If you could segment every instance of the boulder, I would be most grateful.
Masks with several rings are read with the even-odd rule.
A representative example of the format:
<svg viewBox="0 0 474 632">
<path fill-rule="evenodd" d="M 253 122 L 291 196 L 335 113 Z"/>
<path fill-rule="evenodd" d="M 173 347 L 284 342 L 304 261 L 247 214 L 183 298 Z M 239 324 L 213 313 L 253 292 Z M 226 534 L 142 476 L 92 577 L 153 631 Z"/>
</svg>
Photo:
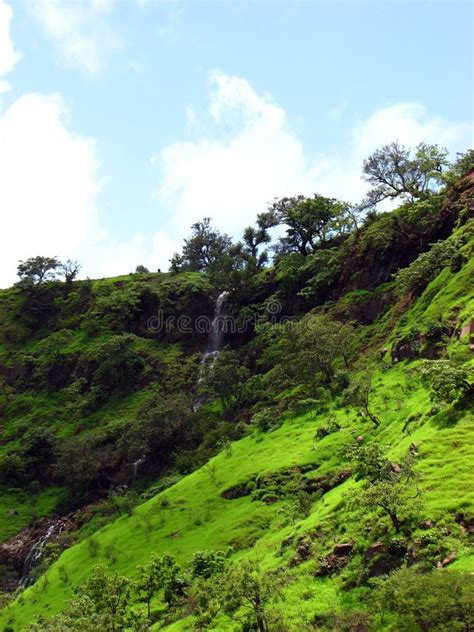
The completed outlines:
<svg viewBox="0 0 474 632">
<path fill-rule="evenodd" d="M 339 557 L 348 555 L 352 552 L 353 548 L 353 543 L 351 542 L 347 542 L 345 543 L 339 543 L 334 546 L 333 550 L 333 554 Z"/>
</svg>

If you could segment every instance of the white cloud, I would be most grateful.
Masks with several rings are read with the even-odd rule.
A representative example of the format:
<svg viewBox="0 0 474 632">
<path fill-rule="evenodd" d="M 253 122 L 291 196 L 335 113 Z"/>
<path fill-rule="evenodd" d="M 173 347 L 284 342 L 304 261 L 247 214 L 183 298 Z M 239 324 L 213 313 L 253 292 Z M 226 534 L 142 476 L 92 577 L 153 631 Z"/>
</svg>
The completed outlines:
<svg viewBox="0 0 474 632">
<path fill-rule="evenodd" d="M 128 273 L 141 263 L 155 270 L 158 265 L 164 267 L 176 247 L 166 236 L 158 232 L 148 246 L 143 236 L 138 234 L 123 242 L 113 239 L 101 222 L 99 211 L 99 196 L 101 188 L 100 167 L 94 140 L 79 136 L 72 131 L 68 122 L 68 113 L 60 97 L 56 95 L 27 94 L 13 102 L 0 116 L 0 206 L 2 210 L 0 240 L 0 288 L 12 284 L 15 280 L 18 260 L 37 255 L 58 256 L 62 259 L 75 258 L 84 263 L 83 274 L 96 277 Z"/>
<path fill-rule="evenodd" d="M 446 146 L 453 152 L 468 147 L 471 128 L 470 124 L 455 124 L 429 114 L 423 105 L 416 103 L 401 103 L 380 109 L 355 126 L 347 141 L 347 145 L 341 152 L 311 156 L 305 149 L 301 140 L 289 126 L 285 110 L 266 95 L 261 95 L 244 79 L 213 71 L 209 74 L 210 88 L 210 101 L 204 124 L 199 125 L 199 117 L 194 109 L 188 105 L 187 117 L 192 133 L 201 129 L 198 139 L 170 144 L 151 159 L 158 171 L 157 198 L 170 214 L 170 235 L 181 236 L 187 234 L 191 223 L 205 216 L 212 216 L 219 228 L 237 236 L 245 226 L 254 222 L 257 213 L 263 211 L 274 197 L 300 193 L 308 195 L 316 192 L 357 203 L 364 195 L 367 187 L 360 179 L 362 160 L 380 145 L 397 139 L 409 146 L 424 140 Z"/>
<path fill-rule="evenodd" d="M 118 42 L 109 25 L 106 18 L 111 14 L 116 0 L 76 0 L 72 2 L 68 0 L 34 0 L 34 2 L 27 2 L 27 6 L 32 14 L 39 22 L 48 37 L 53 41 L 69 63 L 82 68 L 91 73 L 96 73 L 101 69 L 109 52 L 118 46 Z"/>
<path fill-rule="evenodd" d="M 10 24 L 13 16 L 13 12 L 11 8 L 4 0 L 0 0 L 0 78 L 9 73 L 20 59 L 20 54 L 16 51 L 10 35 Z M 0 93 L 5 92 L 9 90 L 9 86 L 8 82 L 4 80 L 0 80 Z"/>
</svg>

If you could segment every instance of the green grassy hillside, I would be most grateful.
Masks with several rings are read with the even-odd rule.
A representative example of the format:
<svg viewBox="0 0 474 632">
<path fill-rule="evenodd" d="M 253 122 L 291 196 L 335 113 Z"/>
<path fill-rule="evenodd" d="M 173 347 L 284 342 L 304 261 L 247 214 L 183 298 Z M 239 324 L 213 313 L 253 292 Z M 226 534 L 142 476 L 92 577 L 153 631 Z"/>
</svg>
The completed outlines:
<svg viewBox="0 0 474 632">
<path fill-rule="evenodd" d="M 450 570 L 474 572 L 474 558 L 460 517 L 472 516 L 474 496 L 472 481 L 474 413 L 471 406 L 435 405 L 416 371 L 421 359 L 390 363 L 388 350 L 395 340 L 408 335 L 415 325 L 456 318 L 458 329 L 472 318 L 474 311 L 474 262 L 471 258 L 457 273 L 444 268 L 407 310 L 395 305 L 364 333 L 368 340 L 377 342 L 376 352 L 384 359 L 373 377 L 372 407 L 382 422 L 377 429 L 335 398 L 321 412 L 285 413 L 282 425 L 269 433 L 256 430 L 239 440 L 233 442 L 199 469 L 134 508 L 131 514 L 120 517 L 66 550 L 34 585 L 5 607 L 0 620 L 4 630 L 22 630 L 40 615 L 48 617 L 62 610 L 76 587 L 89 576 L 93 567 L 101 563 L 108 571 L 135 578 L 137 565 L 146 563 L 154 552 L 173 554 L 185 570 L 196 550 L 230 550 L 230 559 L 256 561 L 264 574 L 281 567 L 286 573 L 285 584 L 270 608 L 278 620 L 270 630 L 304 630 L 327 625 L 331 614 L 367 611 L 372 588 L 367 583 L 367 552 L 376 542 L 389 546 L 402 542 L 406 552 L 398 562 L 404 566 L 417 549 L 417 562 L 433 567 L 455 552 Z M 357 439 L 366 445 L 376 441 L 395 464 L 413 449 L 416 453 L 414 469 L 419 476 L 417 500 L 421 500 L 412 529 L 397 535 L 384 512 L 376 509 L 361 513 L 348 501 L 362 485 L 351 476 L 339 483 L 337 476 L 353 467 L 341 449 Z M 317 577 L 323 559 L 339 542 L 355 543 L 345 567 L 327 576 Z M 200 629 L 191 610 L 183 606 L 163 616 L 152 628 L 175 630 Z M 304 515 L 294 510 L 295 491 L 303 480 L 321 483 Z M 463 358 L 467 367 L 474 365 L 467 338 L 453 338 L 444 342 L 444 353 L 451 358 Z M 218 630 L 242 630 L 239 620 L 221 613 L 208 628 Z M 315 433 L 330 422 L 339 424 L 338 430 L 318 439 Z M 153 605 L 155 614 L 164 611 L 158 596 Z M 298 550 L 303 541 L 311 552 L 300 557 Z M 391 621 L 389 616 L 383 623 L 379 618 L 375 629 L 384 629 Z M 136 612 L 143 611 L 144 605 L 135 604 Z M 470 253 L 472 244 L 464 247 Z"/>
</svg>

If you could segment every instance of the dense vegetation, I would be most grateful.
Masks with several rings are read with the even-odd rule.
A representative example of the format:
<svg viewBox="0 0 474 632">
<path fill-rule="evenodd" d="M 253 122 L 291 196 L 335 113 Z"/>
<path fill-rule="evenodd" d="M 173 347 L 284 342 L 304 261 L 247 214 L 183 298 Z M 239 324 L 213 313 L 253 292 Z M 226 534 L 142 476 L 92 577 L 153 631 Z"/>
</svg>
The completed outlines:
<svg viewBox="0 0 474 632">
<path fill-rule="evenodd" d="M 472 558 L 469 547 L 474 527 L 471 477 L 474 386 L 473 366 L 474 302 L 474 179 L 472 150 L 448 166 L 445 152 L 423 144 L 411 151 L 394 143 L 374 153 L 364 164 L 364 176 L 372 188 L 358 206 L 319 195 L 276 199 L 237 243 L 214 228 L 208 218 L 196 223 L 167 273 L 151 273 L 141 265 L 130 275 L 114 279 L 76 280 L 79 263 L 40 256 L 19 263 L 19 284 L 0 292 L 0 543 L 0 566 L 4 608 L 0 620 L 2 630 L 257 630 L 261 632 L 308 630 L 470 630 L 474 625 Z M 217 354 L 215 308 L 219 294 L 224 305 Z M 401 207 L 382 213 L 375 206 L 386 199 L 400 199 Z M 43 542 L 35 565 L 28 563 L 28 551 L 39 541 Z"/>
</svg>

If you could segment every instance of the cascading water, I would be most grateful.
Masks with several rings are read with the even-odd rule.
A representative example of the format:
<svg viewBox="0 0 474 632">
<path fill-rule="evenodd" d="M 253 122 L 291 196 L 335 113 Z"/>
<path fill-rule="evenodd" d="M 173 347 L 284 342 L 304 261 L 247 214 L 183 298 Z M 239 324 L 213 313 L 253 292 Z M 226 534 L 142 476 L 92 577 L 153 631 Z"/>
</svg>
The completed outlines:
<svg viewBox="0 0 474 632">
<path fill-rule="evenodd" d="M 225 329 L 225 323 L 223 319 L 225 312 L 225 302 L 228 295 L 228 291 L 224 291 L 219 294 L 216 301 L 214 313 L 210 328 L 208 344 L 201 360 L 201 366 L 200 375 L 198 381 L 198 386 L 202 381 L 205 369 L 214 364 L 223 346 Z M 206 395 L 198 395 L 192 408 L 196 411 L 206 400 Z"/>
<path fill-rule="evenodd" d="M 59 520 L 52 523 L 47 529 L 43 536 L 40 537 L 33 545 L 24 561 L 20 583 L 21 586 L 26 587 L 30 585 L 34 580 L 34 570 L 39 564 L 44 557 L 46 550 L 46 545 L 57 537 L 65 528 L 64 523 L 60 520 Z"/>
<path fill-rule="evenodd" d="M 203 364 L 213 363 L 222 349 L 224 336 L 224 325 L 223 318 L 225 301 L 228 295 L 228 291 L 224 291 L 217 297 L 213 319 L 211 325 L 208 345 L 201 362 Z"/>
</svg>

